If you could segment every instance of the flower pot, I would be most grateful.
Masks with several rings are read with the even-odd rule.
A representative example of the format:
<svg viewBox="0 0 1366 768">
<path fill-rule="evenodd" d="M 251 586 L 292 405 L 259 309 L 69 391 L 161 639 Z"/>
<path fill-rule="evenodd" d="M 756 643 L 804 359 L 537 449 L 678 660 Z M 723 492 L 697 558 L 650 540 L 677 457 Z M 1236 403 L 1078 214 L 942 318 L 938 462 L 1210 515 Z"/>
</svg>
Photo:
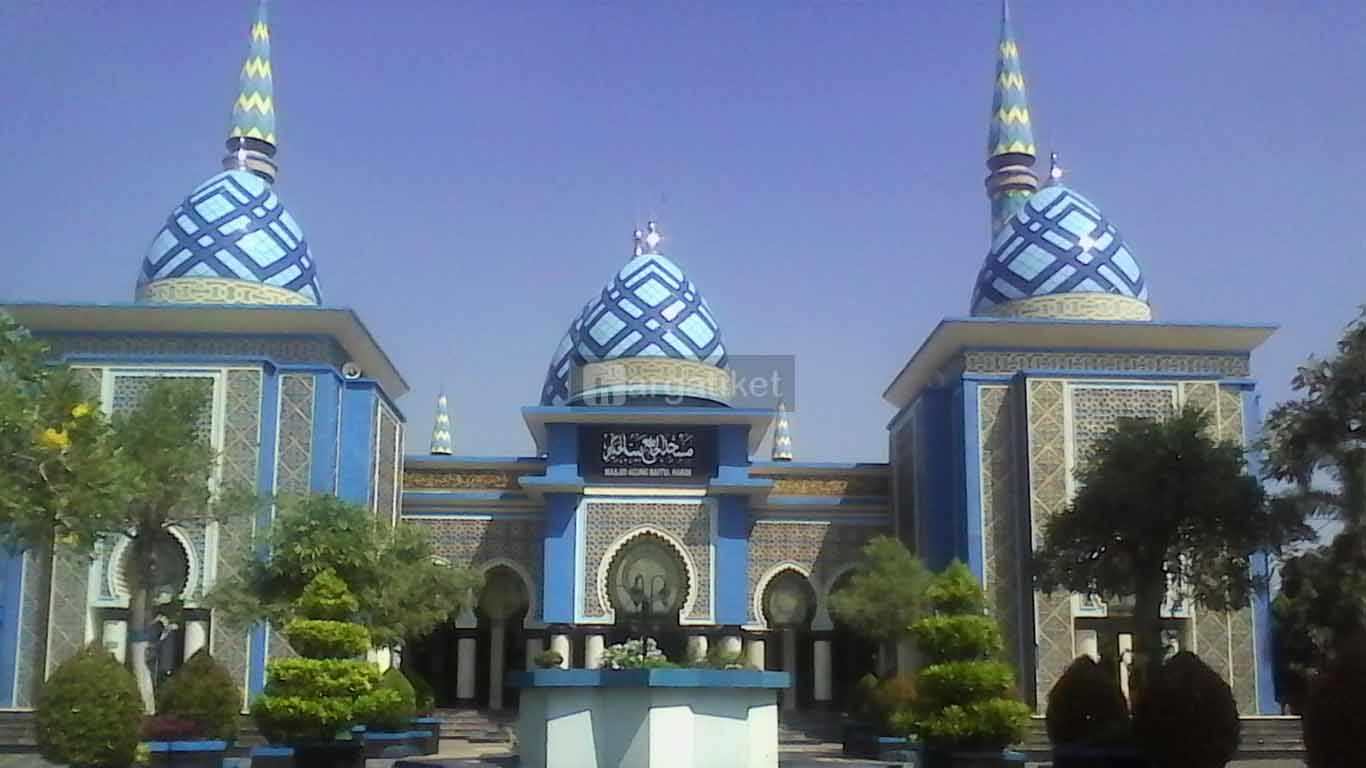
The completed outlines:
<svg viewBox="0 0 1366 768">
<path fill-rule="evenodd" d="M 430 755 L 439 753 L 441 733 L 441 720 L 434 717 L 419 717 L 412 720 L 412 730 L 425 733 L 421 746 L 423 755 Z"/>
<path fill-rule="evenodd" d="M 254 747 L 250 752 L 250 762 L 251 768 L 294 768 L 294 751 L 292 747 L 271 745 Z"/>
<path fill-rule="evenodd" d="M 153 768 L 221 768 L 227 748 L 227 742 L 216 740 L 179 740 L 148 742 L 150 757 L 149 765 Z"/>
<path fill-rule="evenodd" d="M 424 754 L 423 749 L 429 734 L 425 731 L 402 731 L 396 732 L 366 731 L 364 743 L 364 754 L 367 759 L 387 759 L 416 756 Z"/>
<path fill-rule="evenodd" d="M 1149 762 L 1132 747 L 1110 746 L 1054 745 L 1053 750 L 1053 768 L 1149 768 Z"/>
<path fill-rule="evenodd" d="M 1023 768 L 1026 760 L 1024 753 L 1011 750 L 982 750 L 929 748 L 924 751 L 924 768 Z"/>
</svg>

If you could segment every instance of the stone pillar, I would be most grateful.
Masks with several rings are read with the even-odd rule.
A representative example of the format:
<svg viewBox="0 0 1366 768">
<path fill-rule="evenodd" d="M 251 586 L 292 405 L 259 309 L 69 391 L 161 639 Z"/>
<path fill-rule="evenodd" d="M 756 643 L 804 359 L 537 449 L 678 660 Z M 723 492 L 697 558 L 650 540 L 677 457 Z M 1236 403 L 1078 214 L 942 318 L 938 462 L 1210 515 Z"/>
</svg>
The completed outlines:
<svg viewBox="0 0 1366 768">
<path fill-rule="evenodd" d="M 738 654 L 742 651 L 742 646 L 741 639 L 738 635 L 728 634 L 722 637 L 720 641 L 720 646 L 721 652 L 729 655 Z"/>
<path fill-rule="evenodd" d="M 786 627 L 781 630 L 782 656 L 782 669 L 790 675 L 791 681 L 791 687 L 782 692 L 781 701 L 781 709 L 786 710 L 792 710 L 796 708 L 800 671 L 797 661 L 797 633 L 795 628 Z"/>
<path fill-rule="evenodd" d="M 1079 657 L 1082 655 L 1089 656 L 1096 661 L 1100 661 L 1099 640 L 1098 634 L 1096 630 L 1090 630 L 1082 629 L 1076 631 L 1076 643 Z"/>
<path fill-rule="evenodd" d="M 206 646 L 208 633 L 207 622 L 199 620 L 192 620 L 185 623 L 184 628 L 184 657 L 187 659 Z"/>
<path fill-rule="evenodd" d="M 537 668 L 535 660 L 544 650 L 544 638 L 536 635 L 531 637 L 527 637 L 525 645 L 526 651 L 526 670 L 533 670 Z"/>
<path fill-rule="evenodd" d="M 601 634 L 588 634 L 585 638 L 585 669 L 600 669 L 602 666 L 602 662 L 605 645 L 605 637 Z"/>
<path fill-rule="evenodd" d="M 685 660 L 689 662 L 704 660 L 708 652 L 708 640 L 706 636 L 701 634 L 694 634 L 687 637 L 685 655 Z"/>
<path fill-rule="evenodd" d="M 104 649 L 111 652 L 121 664 L 125 662 L 127 649 L 127 621 L 105 621 L 102 630 L 102 645 Z"/>
<path fill-rule="evenodd" d="M 569 636 L 563 633 L 551 634 L 550 645 L 550 649 L 560 654 L 562 659 L 560 668 L 567 669 L 570 667 L 571 655 L 571 649 Z"/>
<path fill-rule="evenodd" d="M 489 708 L 493 710 L 499 710 L 503 708 L 503 684 L 504 680 L 506 623 L 506 619 L 493 619 L 490 624 L 489 671 Z"/>
<path fill-rule="evenodd" d="M 832 698 L 832 648 L 831 641 L 827 639 L 819 639 L 814 641 L 813 648 L 813 699 L 818 702 L 829 702 Z"/>
<path fill-rule="evenodd" d="M 757 669 L 761 670 L 765 669 L 766 658 L 765 657 L 765 640 L 760 637 L 750 637 L 745 640 L 745 647 L 744 651 L 745 661 L 748 665 Z"/>
<path fill-rule="evenodd" d="M 464 701 L 474 700 L 476 692 L 476 679 L 477 639 L 472 636 L 462 636 L 457 639 L 456 680 L 456 696 L 458 700 Z"/>
</svg>

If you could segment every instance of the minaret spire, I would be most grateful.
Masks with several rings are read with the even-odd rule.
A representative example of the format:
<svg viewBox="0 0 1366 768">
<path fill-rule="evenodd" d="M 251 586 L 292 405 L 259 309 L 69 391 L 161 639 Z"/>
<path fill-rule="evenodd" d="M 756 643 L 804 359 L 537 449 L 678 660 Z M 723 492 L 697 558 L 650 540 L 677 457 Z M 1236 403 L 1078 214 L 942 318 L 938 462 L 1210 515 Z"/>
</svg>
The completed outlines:
<svg viewBox="0 0 1366 768">
<path fill-rule="evenodd" d="M 451 423 L 448 411 L 447 396 L 442 392 L 437 399 L 435 416 L 429 454 L 436 455 L 451 455 L 453 451 L 453 440 Z"/>
<path fill-rule="evenodd" d="M 1001 22 L 993 100 L 988 140 L 986 189 L 991 202 L 991 231 L 993 238 L 1003 223 L 1016 213 L 1030 194 L 1038 189 L 1038 180 L 1031 168 L 1036 161 L 1036 149 L 1031 124 L 1026 87 L 1017 44 L 1011 24 L 1008 0 L 1002 0 Z"/>
<path fill-rule="evenodd" d="M 273 87 L 267 0 L 258 0 L 257 15 L 251 27 L 249 49 L 241 71 L 239 93 L 233 106 L 232 123 L 226 145 L 228 152 L 223 161 L 225 169 L 242 169 L 250 171 L 270 181 L 274 180 L 277 170 L 274 159 L 277 149 Z"/>
<path fill-rule="evenodd" d="M 774 425 L 771 457 L 773 461 L 791 461 L 793 457 L 793 449 L 790 431 L 790 420 L 784 403 L 780 401 L 777 408 Z"/>
</svg>

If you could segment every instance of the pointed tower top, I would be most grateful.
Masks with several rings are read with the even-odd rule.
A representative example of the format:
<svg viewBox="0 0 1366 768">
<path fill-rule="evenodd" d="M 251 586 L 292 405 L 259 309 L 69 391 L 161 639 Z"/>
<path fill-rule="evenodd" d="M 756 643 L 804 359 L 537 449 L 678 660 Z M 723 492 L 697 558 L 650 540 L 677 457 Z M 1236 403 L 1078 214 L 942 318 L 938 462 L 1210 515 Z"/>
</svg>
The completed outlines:
<svg viewBox="0 0 1366 768">
<path fill-rule="evenodd" d="M 986 180 L 987 193 L 992 203 L 992 237 L 1002 224 L 1017 212 L 1030 194 L 1038 189 L 1037 177 L 1031 169 L 1037 159 L 1024 77 L 1017 44 L 1011 24 L 1008 0 L 1002 0 L 1001 21 L 987 151 L 988 176 Z"/>
<path fill-rule="evenodd" d="M 241 71 L 239 93 L 234 103 L 231 126 L 226 145 L 228 152 L 224 159 L 224 168 L 248 170 L 270 181 L 274 180 L 277 168 L 273 159 L 277 149 L 270 41 L 267 0 L 258 0 L 257 16 L 250 29 L 249 49 Z"/>
<path fill-rule="evenodd" d="M 643 232 L 638 228 L 633 232 L 634 246 L 634 254 L 638 256 L 649 254 L 660 254 L 658 247 L 662 240 L 662 236 L 659 232 L 655 221 L 651 220 L 647 224 L 647 229 Z"/>
<path fill-rule="evenodd" d="M 448 411 L 447 398 L 443 391 L 437 399 L 435 416 L 430 447 L 430 455 L 451 455 L 453 451 L 453 440 L 451 423 Z"/>
<path fill-rule="evenodd" d="M 777 408 L 774 425 L 771 457 L 773 461 L 789 461 L 793 460 L 792 440 L 790 430 L 790 420 L 784 403 L 780 401 Z"/>
</svg>

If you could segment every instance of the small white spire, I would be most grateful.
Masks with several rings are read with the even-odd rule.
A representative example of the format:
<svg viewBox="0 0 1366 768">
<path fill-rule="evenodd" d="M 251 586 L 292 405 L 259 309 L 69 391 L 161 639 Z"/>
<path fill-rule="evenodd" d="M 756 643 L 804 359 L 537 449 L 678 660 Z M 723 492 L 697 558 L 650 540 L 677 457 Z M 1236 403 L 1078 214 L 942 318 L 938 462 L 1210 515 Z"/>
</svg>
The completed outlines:
<svg viewBox="0 0 1366 768">
<path fill-rule="evenodd" d="M 1057 152 L 1050 152 L 1050 162 L 1049 177 L 1052 182 L 1057 182 L 1061 180 L 1065 172 L 1063 168 L 1059 163 Z"/>
<path fill-rule="evenodd" d="M 780 401 L 777 408 L 774 425 L 771 457 L 773 461 L 791 461 L 793 457 L 793 448 L 790 427 L 790 421 L 784 402 Z"/>
<path fill-rule="evenodd" d="M 647 223 L 647 229 L 643 232 L 638 228 L 633 231 L 634 251 L 636 256 L 659 253 L 658 247 L 663 238 L 658 230 L 656 222 L 652 220 Z"/>
<path fill-rule="evenodd" d="M 430 455 L 453 455 L 453 439 L 451 422 L 449 415 L 446 395 L 442 392 L 437 399 L 436 412 L 430 446 Z"/>
</svg>

